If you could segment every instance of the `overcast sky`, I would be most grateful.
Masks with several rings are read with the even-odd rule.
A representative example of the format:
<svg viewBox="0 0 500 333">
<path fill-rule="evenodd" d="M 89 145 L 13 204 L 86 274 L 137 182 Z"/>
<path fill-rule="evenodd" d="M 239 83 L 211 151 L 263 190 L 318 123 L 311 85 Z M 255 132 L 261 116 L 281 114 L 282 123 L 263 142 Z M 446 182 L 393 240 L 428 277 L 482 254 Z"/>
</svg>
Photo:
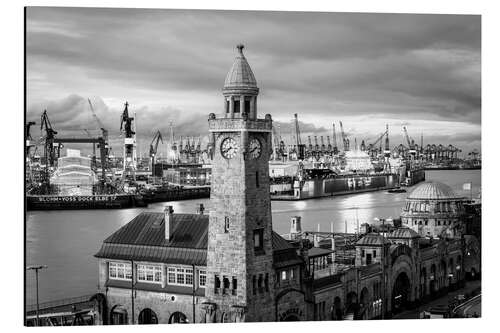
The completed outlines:
<svg viewBox="0 0 500 333">
<path fill-rule="evenodd" d="M 97 114 L 110 130 L 114 152 L 120 152 L 119 121 L 124 102 L 130 102 L 129 111 L 136 112 L 141 153 L 145 153 L 154 133 L 159 129 L 167 138 L 170 119 L 174 121 L 176 135 L 207 135 L 207 114 L 221 112 L 223 104 L 221 92 L 224 80 L 236 54 L 235 44 L 244 43 L 244 52 L 256 77 L 260 90 L 258 107 L 260 116 L 270 112 L 287 140 L 293 114 L 298 112 L 305 141 L 307 135 L 331 135 L 331 123 L 341 121 L 352 139 L 374 141 L 389 123 L 391 146 L 404 142 L 402 126 L 406 125 L 411 136 L 420 144 L 420 135 L 424 134 L 424 144 L 454 144 L 466 152 L 481 146 L 481 18 L 477 16 L 443 15 L 315 13 L 285 12 L 213 11 L 65 8 L 28 8 L 26 48 L 27 64 L 27 119 L 39 122 L 40 115 L 46 108 L 53 126 L 61 135 L 84 136 L 83 129 L 94 130 L 97 126 L 92 119 L 86 98 L 91 98 Z M 31 132 L 35 138 L 41 135 L 37 127 Z"/>
</svg>

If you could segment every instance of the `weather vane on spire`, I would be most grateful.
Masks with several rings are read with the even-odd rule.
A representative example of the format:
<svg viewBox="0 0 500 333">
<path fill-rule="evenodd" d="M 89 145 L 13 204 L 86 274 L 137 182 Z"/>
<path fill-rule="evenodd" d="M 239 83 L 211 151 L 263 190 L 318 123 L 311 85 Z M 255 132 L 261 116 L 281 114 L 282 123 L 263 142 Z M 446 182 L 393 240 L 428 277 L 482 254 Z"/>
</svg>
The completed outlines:
<svg viewBox="0 0 500 333">
<path fill-rule="evenodd" d="M 244 46 L 243 44 L 239 44 L 236 46 L 240 54 L 243 55 L 243 51 L 242 51 L 244 47 Z"/>
</svg>

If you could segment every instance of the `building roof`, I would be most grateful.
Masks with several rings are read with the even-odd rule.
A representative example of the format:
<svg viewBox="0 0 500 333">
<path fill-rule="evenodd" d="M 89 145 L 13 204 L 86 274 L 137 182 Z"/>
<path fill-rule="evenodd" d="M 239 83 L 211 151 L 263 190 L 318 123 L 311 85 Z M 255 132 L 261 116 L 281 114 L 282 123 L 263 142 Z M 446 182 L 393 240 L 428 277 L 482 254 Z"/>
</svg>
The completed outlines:
<svg viewBox="0 0 500 333">
<path fill-rule="evenodd" d="M 328 249 L 317 247 L 312 247 L 312 248 L 308 250 L 308 257 L 310 258 L 328 255 L 335 251 Z"/>
<path fill-rule="evenodd" d="M 419 238 L 420 236 L 417 232 L 412 229 L 408 228 L 399 228 L 395 229 L 389 233 L 390 234 L 386 237 L 391 238 L 409 239 L 414 238 Z"/>
<path fill-rule="evenodd" d="M 385 243 L 389 243 L 390 242 L 386 240 L 384 236 L 376 233 L 371 233 L 364 235 L 362 238 L 357 241 L 356 245 L 367 246 L 381 246 Z"/>
<path fill-rule="evenodd" d="M 224 87 L 226 89 L 253 88 L 257 88 L 257 83 L 254 75 L 243 53 L 243 47 L 245 47 L 241 44 L 237 46 L 238 50 L 238 53 L 231 68 L 228 73 L 225 80 Z"/>
<path fill-rule="evenodd" d="M 451 199 L 455 199 L 459 198 L 449 186 L 445 184 L 439 182 L 433 181 L 429 181 L 423 183 L 419 185 L 408 195 L 407 199 L 417 199 L 432 200 Z"/>
<path fill-rule="evenodd" d="M 165 240 L 165 224 L 164 213 L 152 212 L 143 212 L 104 240 L 100 250 L 95 256 L 99 258 L 171 263 L 173 264 L 206 265 L 208 237 L 209 216 L 200 214 L 172 214 L 173 222 L 173 230 L 169 240 Z M 275 260 L 275 264 L 279 265 L 284 264 L 288 265 L 301 263 L 294 247 L 277 233 L 273 232 L 272 237 L 272 243 Z"/>
</svg>

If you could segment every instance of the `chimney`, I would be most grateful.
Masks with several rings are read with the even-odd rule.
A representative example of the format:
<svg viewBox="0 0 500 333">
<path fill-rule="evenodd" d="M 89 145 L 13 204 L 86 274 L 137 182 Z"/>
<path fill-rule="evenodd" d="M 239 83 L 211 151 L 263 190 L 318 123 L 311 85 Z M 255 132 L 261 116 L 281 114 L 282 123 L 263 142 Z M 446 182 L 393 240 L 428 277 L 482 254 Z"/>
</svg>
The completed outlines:
<svg viewBox="0 0 500 333">
<path fill-rule="evenodd" d="M 301 217 L 299 216 L 293 216 L 292 218 L 291 216 L 290 227 L 290 239 L 295 239 L 299 238 L 302 232 L 301 225 Z"/>
<path fill-rule="evenodd" d="M 199 215 L 203 215 L 204 214 L 204 210 L 205 210 L 204 206 L 201 202 L 199 205 L 198 212 Z"/>
<path fill-rule="evenodd" d="M 168 240 L 169 240 L 172 234 L 173 230 L 173 213 L 174 211 L 172 206 L 166 206 L 164 211 L 165 229 L 165 239 Z"/>
</svg>

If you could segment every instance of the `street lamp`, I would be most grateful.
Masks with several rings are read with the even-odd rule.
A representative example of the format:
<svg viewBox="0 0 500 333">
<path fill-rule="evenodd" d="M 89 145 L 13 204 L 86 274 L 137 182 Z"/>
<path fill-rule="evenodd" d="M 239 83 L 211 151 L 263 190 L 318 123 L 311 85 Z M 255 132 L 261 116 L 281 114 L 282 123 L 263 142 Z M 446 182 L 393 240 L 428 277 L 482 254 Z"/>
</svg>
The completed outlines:
<svg viewBox="0 0 500 333">
<path fill-rule="evenodd" d="M 37 265 L 35 266 L 29 266 L 25 269 L 29 270 L 33 270 L 35 271 L 36 283 L 36 315 L 37 321 L 36 319 L 37 325 L 38 326 L 40 326 L 39 311 L 39 291 L 38 274 L 39 270 L 49 267 L 45 265 Z"/>
</svg>

